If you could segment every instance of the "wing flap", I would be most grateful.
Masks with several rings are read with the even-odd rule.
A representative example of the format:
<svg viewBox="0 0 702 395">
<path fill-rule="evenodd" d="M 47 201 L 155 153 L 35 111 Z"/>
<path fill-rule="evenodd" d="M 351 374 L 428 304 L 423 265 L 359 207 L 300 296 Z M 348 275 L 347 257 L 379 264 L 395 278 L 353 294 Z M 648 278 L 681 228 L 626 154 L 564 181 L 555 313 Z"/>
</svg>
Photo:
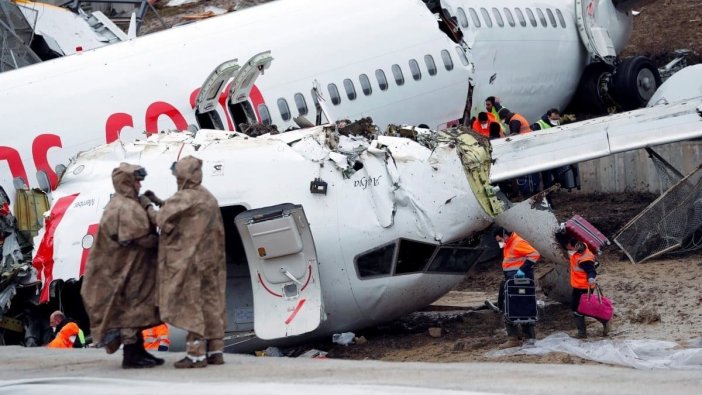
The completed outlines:
<svg viewBox="0 0 702 395">
<path fill-rule="evenodd" d="M 492 141 L 493 153 L 493 164 L 490 177 L 490 182 L 496 182 L 557 167 L 610 155 L 615 153 L 679 141 L 702 137 L 702 96 L 694 99 L 668 105 L 657 106 L 585 121 L 537 132 Z"/>
</svg>

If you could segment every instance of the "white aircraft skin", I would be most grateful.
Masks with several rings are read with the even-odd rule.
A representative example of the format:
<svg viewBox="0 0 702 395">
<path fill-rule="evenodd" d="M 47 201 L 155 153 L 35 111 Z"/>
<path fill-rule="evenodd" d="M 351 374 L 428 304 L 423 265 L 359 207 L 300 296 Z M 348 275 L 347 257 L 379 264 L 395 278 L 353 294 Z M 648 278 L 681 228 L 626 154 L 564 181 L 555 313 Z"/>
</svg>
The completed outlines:
<svg viewBox="0 0 702 395">
<path fill-rule="evenodd" d="M 268 49 L 276 60 L 265 79 L 250 92 L 250 101 L 260 122 L 259 105 L 266 104 L 274 124 L 281 130 L 294 125 L 292 119 L 282 119 L 277 102 L 280 97 L 286 100 L 293 118 L 299 114 L 293 95 L 302 93 L 310 113 L 315 112 L 310 91 L 315 79 L 329 102 L 328 84 L 336 84 L 341 96 L 340 105 L 327 104 L 334 119 L 371 116 L 381 128 L 390 123 L 425 124 L 434 128 L 462 118 L 471 82 L 475 87 L 472 97 L 472 113 L 482 110 L 485 96 L 500 96 L 504 104 L 534 121 L 549 107 L 565 107 L 589 58 L 578 36 L 572 0 L 551 0 L 532 2 L 501 0 L 490 3 L 496 8 L 546 10 L 563 14 L 565 27 L 521 25 L 477 28 L 471 21 L 464 33 L 465 50 L 438 29 L 436 19 L 420 0 L 344 1 L 280 0 L 241 11 L 12 71 L 0 75 L 0 118 L 3 122 L 0 152 L 0 184 L 8 188 L 14 178 L 21 177 L 29 186 L 36 186 L 36 171 L 46 172 L 54 188 L 57 178 L 53 169 L 78 152 L 116 139 L 120 134 L 131 139 L 162 130 L 180 129 L 197 122 L 192 105 L 198 89 L 214 67 L 232 58 L 245 59 Z M 617 49 L 623 47 L 631 29 L 631 16 L 614 10 L 609 0 L 595 0 L 598 21 L 605 24 Z M 452 14 L 482 5 L 475 0 L 452 0 L 443 2 Z M 217 111 L 225 129 L 234 131 L 234 123 L 222 104 Z M 381 91 L 374 71 L 383 69 L 390 88 Z M 359 75 L 368 75 L 373 93 L 367 96 L 362 92 Z M 349 100 L 344 89 L 344 79 L 353 81 L 357 99 Z M 392 65 L 401 67 L 405 83 L 400 87 L 393 79 Z M 408 62 L 416 58 L 422 78 L 414 81 Z M 443 49 L 451 56 L 453 69 L 448 72 L 441 61 Z M 424 58 L 431 55 L 438 71 L 430 77 Z M 464 54 L 470 63 L 462 62 Z"/>
<path fill-rule="evenodd" d="M 85 237 L 95 233 L 104 207 L 114 192 L 110 176 L 111 170 L 123 161 L 143 165 L 149 173 L 142 185 L 142 192 L 149 188 L 165 199 L 176 191 L 176 183 L 168 168 L 177 158 L 192 155 L 203 159 L 204 186 L 215 195 L 225 213 L 228 207 L 239 207 L 241 211 L 291 202 L 304 207 L 314 241 L 318 266 L 311 273 L 313 288 L 321 289 L 322 309 L 306 311 L 309 301 L 301 310 L 296 320 L 310 320 L 313 331 L 298 331 L 284 322 L 295 304 L 277 316 L 268 311 L 259 315 L 259 308 L 270 310 L 282 299 L 269 297 L 291 281 L 269 282 L 255 278 L 259 271 L 249 259 L 249 267 L 228 264 L 228 334 L 235 339 L 229 342 L 228 351 L 251 351 L 263 345 L 250 337 L 236 338 L 237 333 L 251 334 L 255 306 L 256 333 L 282 331 L 281 335 L 264 336 L 279 345 L 288 337 L 307 332 L 307 336 L 317 336 L 368 327 L 411 312 L 434 301 L 458 284 L 465 277 L 465 271 L 447 273 L 429 269 L 426 264 L 406 274 L 400 269 L 393 269 L 393 274 L 362 278 L 354 264 L 358 256 L 400 239 L 415 241 L 431 248 L 461 240 L 488 227 L 493 220 L 480 205 L 468 183 L 456 147 L 443 142 L 433 151 L 408 139 L 383 136 L 376 142 L 341 137 L 339 152 L 350 152 L 360 146 L 367 148 L 356 160 L 364 166 L 347 179 L 326 146 L 323 126 L 278 135 L 255 138 L 219 131 L 199 131 L 194 139 L 185 133 L 157 134 L 148 140 L 131 144 L 116 142 L 82 153 L 69 167 L 53 197 L 54 203 L 46 227 L 35 240 L 37 247 L 34 262 L 44 285 L 40 301 L 48 299 L 49 285 L 54 280 L 78 279 L 83 272 L 90 243 Z M 329 184 L 327 195 L 309 193 L 309 184 L 317 176 Z M 472 260 L 465 260 L 465 270 L 480 257 L 477 249 Z M 296 276 L 303 283 L 308 272 L 300 271 Z M 224 223 L 233 223 L 233 215 L 225 214 Z"/>
</svg>

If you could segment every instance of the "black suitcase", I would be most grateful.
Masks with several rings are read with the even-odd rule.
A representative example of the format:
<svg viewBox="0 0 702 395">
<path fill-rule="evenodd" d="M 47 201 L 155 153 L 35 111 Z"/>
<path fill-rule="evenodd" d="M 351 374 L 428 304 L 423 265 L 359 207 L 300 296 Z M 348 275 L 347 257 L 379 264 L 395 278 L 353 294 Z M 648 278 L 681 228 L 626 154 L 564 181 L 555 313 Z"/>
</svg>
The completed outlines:
<svg viewBox="0 0 702 395">
<path fill-rule="evenodd" d="M 528 278 L 513 278 L 505 281 L 505 305 L 504 314 L 506 319 L 511 323 L 518 324 L 533 323 L 537 321 L 537 310 L 536 291 L 535 280 Z"/>
</svg>

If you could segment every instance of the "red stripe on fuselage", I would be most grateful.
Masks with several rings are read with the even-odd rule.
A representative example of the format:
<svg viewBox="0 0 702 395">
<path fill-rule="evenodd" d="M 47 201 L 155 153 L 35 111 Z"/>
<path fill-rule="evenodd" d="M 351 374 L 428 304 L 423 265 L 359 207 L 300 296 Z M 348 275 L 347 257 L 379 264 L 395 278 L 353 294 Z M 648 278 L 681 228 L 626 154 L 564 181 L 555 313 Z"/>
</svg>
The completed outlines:
<svg viewBox="0 0 702 395">
<path fill-rule="evenodd" d="M 83 248 L 81 259 L 79 274 L 81 276 L 83 276 L 88 257 L 90 252 L 91 248 Z M 99 227 L 99 224 L 91 224 L 88 228 L 86 235 L 91 235 L 93 238 L 93 244 L 94 244 L 97 231 Z"/>
<path fill-rule="evenodd" d="M 33 260 L 33 265 L 41 276 L 42 282 L 42 287 L 40 295 L 40 304 L 49 301 L 49 287 L 53 279 L 54 251 L 54 234 L 66 211 L 75 200 L 79 194 L 76 194 L 60 198 L 53 207 L 50 214 L 45 221 L 45 233 L 37 250 L 37 254 Z"/>
</svg>

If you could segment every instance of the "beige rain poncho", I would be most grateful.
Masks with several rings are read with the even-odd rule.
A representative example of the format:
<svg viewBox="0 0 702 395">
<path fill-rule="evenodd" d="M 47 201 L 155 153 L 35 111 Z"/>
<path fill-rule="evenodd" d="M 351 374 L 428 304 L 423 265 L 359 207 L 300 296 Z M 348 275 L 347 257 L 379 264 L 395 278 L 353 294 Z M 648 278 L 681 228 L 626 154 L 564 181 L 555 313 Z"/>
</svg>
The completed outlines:
<svg viewBox="0 0 702 395">
<path fill-rule="evenodd" d="M 146 212 L 139 203 L 134 185 L 136 180 L 134 173 L 140 166 L 123 163 L 112 172 L 113 184 L 116 192 L 105 208 L 99 224 L 99 229 L 88 259 L 81 290 L 81 294 L 90 320 L 92 335 L 95 343 L 99 343 L 109 329 L 133 328 L 149 327 L 160 323 L 156 301 L 157 254 L 158 238 Z"/>
<path fill-rule="evenodd" d="M 215 198 L 207 189 L 200 185 L 202 181 L 202 160 L 188 156 L 176 162 L 175 173 L 178 184 L 178 191 L 164 203 L 158 214 L 158 224 L 161 229 L 159 251 L 159 305 L 162 319 L 166 322 L 195 334 L 201 335 L 205 339 L 221 339 L 224 335 L 226 271 L 224 226 L 219 206 Z"/>
</svg>

